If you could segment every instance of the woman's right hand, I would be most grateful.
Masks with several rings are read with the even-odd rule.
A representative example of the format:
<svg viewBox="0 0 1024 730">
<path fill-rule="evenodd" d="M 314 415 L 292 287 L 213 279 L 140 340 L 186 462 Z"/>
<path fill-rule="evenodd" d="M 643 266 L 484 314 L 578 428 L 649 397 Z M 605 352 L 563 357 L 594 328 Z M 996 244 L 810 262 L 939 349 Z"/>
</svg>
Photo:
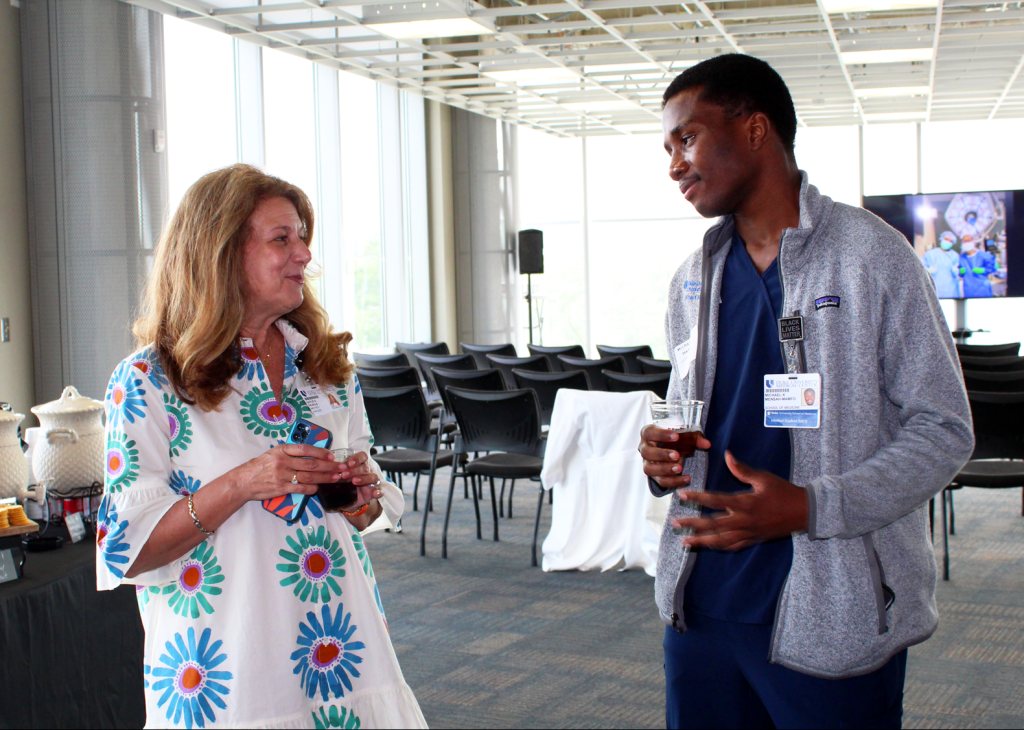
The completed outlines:
<svg viewBox="0 0 1024 730">
<path fill-rule="evenodd" d="M 316 493 L 318 484 L 337 482 L 346 465 L 336 461 L 330 450 L 299 444 L 282 444 L 271 449 L 264 454 L 243 464 L 235 469 L 235 482 L 247 500 L 265 500 L 288 493 L 296 493 L 312 495 Z M 297 483 L 293 483 L 293 476 Z"/>
</svg>

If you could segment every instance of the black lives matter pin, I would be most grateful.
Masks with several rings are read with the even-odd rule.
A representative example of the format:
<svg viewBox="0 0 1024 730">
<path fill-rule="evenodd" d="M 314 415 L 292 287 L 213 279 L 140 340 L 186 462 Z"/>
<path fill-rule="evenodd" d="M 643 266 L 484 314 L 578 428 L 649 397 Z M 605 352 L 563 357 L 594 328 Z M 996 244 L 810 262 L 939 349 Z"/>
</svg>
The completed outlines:
<svg viewBox="0 0 1024 730">
<path fill-rule="evenodd" d="M 778 319 L 779 337 L 781 342 L 796 341 L 800 341 L 804 339 L 804 335 L 803 320 L 802 316 L 796 316 L 794 317 L 784 317 Z"/>
</svg>

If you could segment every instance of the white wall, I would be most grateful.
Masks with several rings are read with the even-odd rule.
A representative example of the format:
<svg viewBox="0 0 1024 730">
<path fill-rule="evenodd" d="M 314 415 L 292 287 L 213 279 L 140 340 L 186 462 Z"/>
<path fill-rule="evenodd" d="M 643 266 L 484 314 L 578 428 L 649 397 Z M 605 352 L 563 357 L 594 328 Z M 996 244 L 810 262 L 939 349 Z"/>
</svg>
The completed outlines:
<svg viewBox="0 0 1024 730">
<path fill-rule="evenodd" d="M 14 409 L 34 420 L 28 409 L 34 402 L 33 354 L 27 219 L 27 199 L 25 174 L 20 29 L 20 10 L 0 1 L 0 100 L 0 172 L 0 221 L 4 222 L 0 230 L 0 317 L 10 318 L 11 341 L 0 345 L 0 401 L 10 402 Z"/>
</svg>

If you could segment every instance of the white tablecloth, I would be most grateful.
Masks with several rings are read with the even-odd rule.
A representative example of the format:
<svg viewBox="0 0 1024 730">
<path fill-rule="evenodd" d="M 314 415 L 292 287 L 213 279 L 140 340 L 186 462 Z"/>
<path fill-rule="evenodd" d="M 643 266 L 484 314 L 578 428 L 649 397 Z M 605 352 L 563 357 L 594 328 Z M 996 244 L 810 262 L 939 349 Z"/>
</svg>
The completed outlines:
<svg viewBox="0 0 1024 730">
<path fill-rule="evenodd" d="M 649 403 L 654 394 L 649 392 L 613 393 L 562 389 L 558 393 L 551 421 L 542 479 L 545 488 L 554 490 L 551 530 L 543 543 L 543 571 L 609 569 L 625 559 L 624 569 L 641 566 L 650 576 L 655 573 L 659 541 L 668 506 L 667 498 L 657 499 L 650 493 L 637 449 L 642 427 L 651 422 Z"/>
</svg>

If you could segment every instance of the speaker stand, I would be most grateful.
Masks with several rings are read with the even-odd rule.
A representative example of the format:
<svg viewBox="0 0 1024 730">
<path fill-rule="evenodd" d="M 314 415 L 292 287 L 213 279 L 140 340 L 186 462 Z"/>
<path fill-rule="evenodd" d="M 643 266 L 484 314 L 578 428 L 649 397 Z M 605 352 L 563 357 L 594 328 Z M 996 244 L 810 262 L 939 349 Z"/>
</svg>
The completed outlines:
<svg viewBox="0 0 1024 730">
<path fill-rule="evenodd" d="M 529 344 L 533 344 L 533 328 L 532 305 L 532 287 L 531 274 L 527 273 L 528 285 L 526 299 L 528 306 L 529 341 Z"/>
</svg>

